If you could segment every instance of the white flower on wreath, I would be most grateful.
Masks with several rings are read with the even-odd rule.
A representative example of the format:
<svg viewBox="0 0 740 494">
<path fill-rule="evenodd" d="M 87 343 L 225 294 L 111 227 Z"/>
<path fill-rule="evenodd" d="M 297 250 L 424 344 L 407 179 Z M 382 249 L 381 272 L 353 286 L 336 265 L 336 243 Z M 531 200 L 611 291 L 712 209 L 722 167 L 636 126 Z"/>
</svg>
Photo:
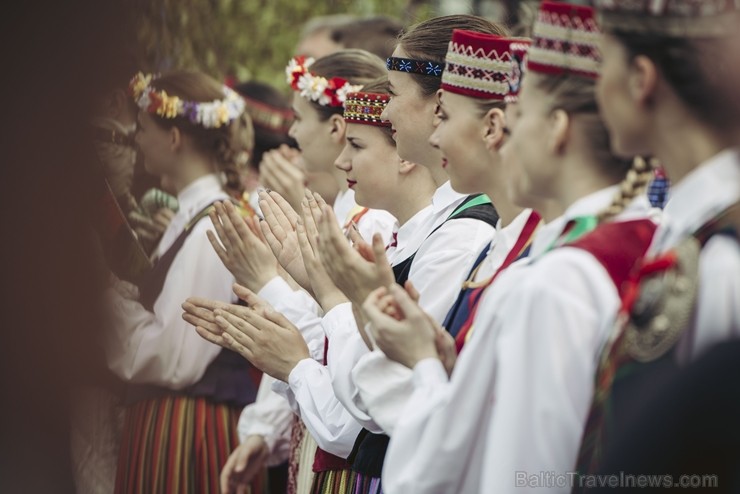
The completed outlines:
<svg viewBox="0 0 740 494">
<path fill-rule="evenodd" d="M 358 92 L 362 89 L 362 85 L 352 85 L 346 82 L 343 86 L 336 91 L 337 98 L 343 105 L 346 101 L 348 93 Z"/>
<path fill-rule="evenodd" d="M 314 63 L 314 58 L 309 57 L 305 60 L 303 65 L 299 65 L 298 61 L 295 58 L 290 60 L 287 65 L 285 70 L 286 74 L 286 79 L 288 84 L 292 84 L 293 80 L 293 74 L 296 72 L 302 72 L 305 67 L 306 71 L 310 65 Z"/>
<path fill-rule="evenodd" d="M 322 77 L 317 77 L 310 74 L 304 74 L 298 81 L 297 87 L 300 91 L 300 95 L 318 103 L 321 105 L 326 105 L 331 102 L 331 98 L 324 93 L 328 86 L 328 81 Z"/>
<path fill-rule="evenodd" d="M 145 90 L 141 95 L 137 103 L 139 107 L 145 110 L 148 109 L 151 103 L 150 94 L 149 90 Z"/>
</svg>

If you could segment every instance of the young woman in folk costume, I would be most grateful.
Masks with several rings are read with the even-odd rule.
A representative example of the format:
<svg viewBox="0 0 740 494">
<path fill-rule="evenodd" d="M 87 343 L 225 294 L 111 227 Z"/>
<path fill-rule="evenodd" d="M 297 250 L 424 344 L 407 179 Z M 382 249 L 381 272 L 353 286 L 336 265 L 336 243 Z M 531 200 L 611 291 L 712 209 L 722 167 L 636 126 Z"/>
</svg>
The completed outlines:
<svg viewBox="0 0 740 494">
<path fill-rule="evenodd" d="M 278 275 L 276 256 L 292 278 L 307 290 L 312 291 L 299 251 L 295 229 L 298 216 L 282 198 L 274 193 L 261 193 L 260 206 L 267 220 L 262 226 L 274 248 L 274 255 L 246 228 L 235 219 L 231 211 L 217 209 L 218 213 L 214 220 L 224 251 L 213 236 L 214 247 L 221 252 L 224 262 L 233 269 L 239 282 L 286 316 L 302 333 L 315 360 L 324 361 L 324 335 L 320 325 L 319 306 L 313 298 Z M 290 132 L 300 146 L 308 169 L 318 170 L 327 163 L 333 164 L 344 147 L 347 125 L 341 113 L 347 93 L 360 88 L 362 84 L 385 74 L 385 69 L 378 58 L 362 50 L 344 50 L 313 62 L 298 58 L 291 61 L 286 70 L 288 81 L 296 91 L 293 105 L 296 117 Z M 244 483 L 245 468 L 235 469 L 247 459 L 279 463 L 290 449 L 292 456 L 289 489 L 304 492 L 311 487 L 313 456 L 317 446 L 310 434 L 306 434 L 299 418 L 293 419 L 288 402 L 270 389 L 274 380 L 267 375 L 262 382 L 257 403 L 246 408 L 240 420 L 240 436 L 244 444 L 232 456 L 222 478 L 230 487 Z M 388 240 L 395 218 L 387 212 L 357 206 L 343 171 L 333 168 L 333 173 L 343 189 L 334 206 L 335 215 L 346 230 L 353 224 L 362 237 L 371 238 L 375 232 Z M 199 299 L 184 307 L 187 313 L 205 309 L 211 322 L 215 303 Z M 330 453 L 348 454 L 341 449 L 331 449 Z M 196 325 L 203 325 L 196 319 L 188 319 Z M 291 435 L 294 443 L 289 445 Z"/>
<path fill-rule="evenodd" d="M 646 197 L 624 208 L 650 174 L 630 172 L 621 187 L 616 185 L 630 167 L 609 152 L 609 137 L 597 113 L 594 91 L 598 67 L 598 31 L 591 8 L 544 1 L 538 17 L 511 134 L 500 152 L 508 169 L 509 186 L 514 200 L 524 206 L 532 196 L 546 199 L 563 214 L 538 230 L 528 256 L 503 270 L 479 301 L 472 331 L 449 376 L 435 349 L 435 328 L 404 291 L 392 286 L 389 298 L 382 289 L 373 294 L 364 306 L 379 341 L 394 341 L 390 355 L 414 370 L 415 388 L 393 433 L 384 473 L 384 484 L 389 492 L 517 492 L 516 472 L 567 474 L 575 464 L 579 439 L 590 400 L 596 357 L 601 350 L 618 307 L 620 286 L 636 260 L 643 254 L 654 231 L 653 222 L 643 219 L 649 210 Z M 399 305 L 400 322 L 382 312 L 389 303 Z M 567 40 L 578 40 L 574 48 Z"/>
<path fill-rule="evenodd" d="M 218 492 L 218 475 L 232 448 L 237 444 L 236 427 L 240 410 L 254 399 L 257 389 L 258 372 L 237 355 L 198 338 L 181 319 L 180 301 L 192 295 L 229 300 L 234 279 L 212 250 L 205 235 L 208 224 L 206 213 L 214 202 L 228 200 L 222 176 L 237 177 L 237 157 L 252 150 L 253 131 L 240 96 L 211 78 L 199 72 L 174 72 L 158 77 L 138 75 L 132 80 L 131 91 L 139 109 L 136 139 L 148 171 L 161 177 L 176 189 L 180 207 L 155 250 L 154 268 L 136 286 L 118 281 L 110 291 L 112 302 L 112 330 L 107 342 L 107 355 L 110 368 L 128 383 L 126 391 L 127 408 L 115 492 Z"/>
<path fill-rule="evenodd" d="M 286 320 L 276 321 L 285 331 L 272 327 L 271 321 L 247 313 L 246 322 L 259 331 L 260 336 L 252 334 L 245 340 L 238 328 L 244 322 L 235 317 L 225 329 L 248 348 L 249 352 L 235 346 L 267 373 L 284 382 L 274 388 L 284 394 L 305 425 L 307 430 L 322 449 L 317 450 L 313 468 L 316 473 L 311 491 L 318 493 L 353 493 L 355 489 L 355 476 L 346 460 L 362 427 L 349 415 L 335 396 L 325 354 L 323 362 L 316 361 L 296 329 Z M 429 216 L 431 199 L 437 186 L 426 168 L 400 160 L 396 152 L 389 123 L 380 120 L 380 114 L 388 100 L 384 80 L 364 86 L 363 92 L 351 93 L 347 97 L 344 116 L 347 123 L 347 145 L 337 160 L 337 167 L 345 172 L 361 204 L 386 209 L 399 219 L 402 247 L 405 233 Z M 322 214 L 317 201 L 312 197 L 305 205 L 304 218 L 305 226 L 299 225 L 298 230 L 304 241 L 302 250 L 314 292 L 324 311 L 329 311 L 347 300 L 322 268 L 314 237 L 318 232 L 316 222 Z M 330 349 L 335 340 L 329 337 L 326 342 Z M 388 276 L 392 280 L 392 269 L 386 265 Z M 343 324 L 353 324 L 352 314 Z M 269 334 L 269 343 L 259 340 Z M 397 249 L 388 247 L 391 257 Z M 338 241 L 346 243 L 340 232 Z"/>
<path fill-rule="evenodd" d="M 735 56 L 723 48 L 738 23 L 737 3 L 716 1 L 696 2 L 678 0 L 671 2 L 598 2 L 606 33 L 603 43 L 603 70 L 597 94 L 604 119 L 611 131 L 614 150 L 626 154 L 645 153 L 659 158 L 672 182 L 672 191 L 665 209 L 665 215 L 646 256 L 630 280 L 630 289 L 623 300 L 620 320 L 600 361 L 591 411 L 584 434 L 578 466 L 581 473 L 598 471 L 603 452 L 621 434 L 630 418 L 640 411 L 641 396 L 657 392 L 659 378 L 690 362 L 717 343 L 740 336 L 740 250 L 737 239 L 740 222 L 740 155 L 736 149 L 740 123 L 735 106 L 727 101 L 737 96 L 724 91 L 725 75 Z"/>
<path fill-rule="evenodd" d="M 471 16 L 448 16 L 429 20 L 412 28 L 402 36 L 388 63 L 391 98 L 382 116 L 391 122 L 400 158 L 426 166 L 438 187 L 432 199 L 431 215 L 413 232 L 398 232 L 396 251 L 388 249 L 395 281 L 402 284 L 411 279 L 420 296 L 420 302 L 438 321 L 442 321 L 454 300 L 459 286 L 479 252 L 492 237 L 497 216 L 484 195 L 465 196 L 452 190 L 439 151 L 428 143 L 433 127 L 436 92 L 440 86 L 444 57 L 453 28 L 498 34 L 503 33 L 503 29 L 483 19 Z M 390 361 L 380 352 L 370 351 L 354 325 L 343 324 L 353 309 L 349 304 L 342 304 L 324 316 L 324 327 L 330 339 L 341 343 L 329 346 L 328 360 L 336 396 L 355 419 L 366 428 L 358 438 L 351 458 L 353 470 L 357 472 L 358 492 L 381 492 L 380 477 L 390 430 L 370 415 L 359 393 L 362 388 L 372 389 L 378 400 L 387 406 L 383 412 L 392 422 L 404 401 L 411 375 L 408 370 Z M 377 287 L 380 277 L 369 283 L 356 274 L 363 263 L 352 261 L 349 250 L 333 250 L 322 243 L 322 260 L 333 279 L 358 309 L 371 290 Z M 321 227 L 323 238 L 333 235 Z M 363 376 L 355 373 L 364 368 Z M 340 246 L 335 240 L 329 246 Z"/>
<path fill-rule="evenodd" d="M 324 210 L 320 221 L 321 239 L 320 255 L 322 263 L 332 280 L 354 305 L 358 307 L 371 290 L 395 279 L 401 282 L 411 278 L 421 294 L 423 304 L 442 320 L 457 293 L 457 287 L 448 285 L 453 278 L 461 282 L 476 256 L 493 235 L 492 225 L 496 218 L 488 200 L 454 193 L 446 183 L 440 184 L 440 173 L 444 173 L 440 155 L 429 144 L 415 147 L 411 146 L 412 155 L 425 159 L 436 188 L 431 205 L 410 218 L 398 231 L 395 239 L 384 254 L 382 241 L 375 239 L 374 244 L 378 264 L 367 261 L 349 247 L 333 224 L 331 212 Z M 331 308 L 323 318 L 323 326 L 330 342 L 327 361 L 335 392 L 338 378 L 346 380 L 358 360 L 368 353 L 368 348 L 357 329 L 351 303 L 340 303 Z M 358 492 L 379 491 L 379 479 L 386 436 L 378 435 L 379 450 L 358 447 L 358 459 L 352 467 L 358 474 Z M 440 32 L 450 36 L 453 26 L 458 25 L 490 31 L 498 31 L 497 27 L 484 20 L 468 16 L 454 16 L 435 20 L 420 26 L 417 34 L 408 37 L 408 43 L 418 43 L 426 32 L 434 40 Z M 404 105 L 431 118 L 434 105 L 434 91 L 428 96 L 422 94 L 417 84 L 410 78 Z M 288 380 L 294 389 L 299 383 L 308 382 L 316 366 L 305 360 L 291 367 Z M 355 405 L 350 411 L 357 421 L 380 433 L 384 430 L 372 424 L 365 411 Z M 429 86 L 439 88 L 439 63 L 428 61 L 431 72 L 420 79 L 435 79 Z M 402 376 L 391 376 L 395 381 L 390 393 L 411 376 L 405 368 Z M 304 397 L 315 391 L 317 397 L 324 388 L 307 386 L 303 388 Z M 383 357 L 380 371 L 389 376 L 387 366 L 393 364 Z M 434 49 L 446 50 L 446 44 L 438 41 Z M 393 270 L 388 269 L 385 253 L 390 258 Z M 357 444 L 368 436 L 363 434 Z M 429 127 L 425 140 L 433 129 Z M 397 394 L 392 400 L 399 401 Z M 365 469 L 363 463 L 372 470 Z"/>
</svg>

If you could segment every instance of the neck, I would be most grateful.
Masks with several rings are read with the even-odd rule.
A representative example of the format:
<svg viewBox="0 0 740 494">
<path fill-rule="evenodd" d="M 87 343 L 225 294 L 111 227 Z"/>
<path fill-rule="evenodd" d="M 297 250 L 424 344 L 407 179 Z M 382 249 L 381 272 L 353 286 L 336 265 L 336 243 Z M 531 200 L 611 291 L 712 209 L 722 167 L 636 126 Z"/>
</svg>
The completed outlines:
<svg viewBox="0 0 740 494">
<path fill-rule="evenodd" d="M 700 165 L 722 151 L 737 144 L 735 129 L 721 132 L 714 130 L 690 117 L 677 118 L 672 115 L 663 122 L 658 122 L 655 127 L 657 134 L 653 136 L 651 149 L 664 167 L 669 178 L 674 184 L 679 182 Z"/>
<path fill-rule="evenodd" d="M 178 195 L 188 186 L 196 180 L 213 172 L 213 168 L 207 159 L 197 156 L 182 157 L 172 173 L 162 177 L 163 181 L 166 180 L 174 190 L 175 194 Z"/>
<path fill-rule="evenodd" d="M 437 187 L 442 185 L 449 180 L 449 176 L 441 165 L 441 162 L 433 165 L 424 165 L 429 171 Z"/>
<path fill-rule="evenodd" d="M 500 219 L 502 227 L 507 227 L 524 209 L 516 205 L 508 199 L 508 194 L 506 190 L 506 186 L 504 180 L 496 180 L 482 191 L 492 200 L 492 201 Z"/>
<path fill-rule="evenodd" d="M 600 171 L 604 165 L 578 155 L 563 157 L 563 165 L 556 181 L 555 195 L 552 199 L 551 206 L 562 213 L 578 200 L 593 193 L 615 184 L 614 179 L 604 174 Z"/>
<path fill-rule="evenodd" d="M 414 192 L 408 193 L 401 193 L 394 199 L 386 210 L 396 218 L 401 226 L 407 222 L 416 214 L 423 209 L 431 204 L 432 197 L 436 189 L 431 182 L 423 185 L 417 184 L 410 185 L 406 190 Z"/>
</svg>

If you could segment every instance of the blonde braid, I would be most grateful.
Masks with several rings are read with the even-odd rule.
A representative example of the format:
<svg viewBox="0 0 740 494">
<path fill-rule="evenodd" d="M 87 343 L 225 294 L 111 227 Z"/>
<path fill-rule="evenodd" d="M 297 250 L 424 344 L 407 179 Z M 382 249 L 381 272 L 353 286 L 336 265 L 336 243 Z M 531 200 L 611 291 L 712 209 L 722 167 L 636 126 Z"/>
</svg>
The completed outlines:
<svg viewBox="0 0 740 494">
<path fill-rule="evenodd" d="M 610 205 L 599 213 L 597 217 L 600 223 L 612 219 L 619 214 L 640 194 L 644 192 L 653 177 L 653 160 L 647 161 L 642 157 L 639 156 L 634 158 L 631 166 L 622 182 L 620 184 L 620 188 Z"/>
</svg>

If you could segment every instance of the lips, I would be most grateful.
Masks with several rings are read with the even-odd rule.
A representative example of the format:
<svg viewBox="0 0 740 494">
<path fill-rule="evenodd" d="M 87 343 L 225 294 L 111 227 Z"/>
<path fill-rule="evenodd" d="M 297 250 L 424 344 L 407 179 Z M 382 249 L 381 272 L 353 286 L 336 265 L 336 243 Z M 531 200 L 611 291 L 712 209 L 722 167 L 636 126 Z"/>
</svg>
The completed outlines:
<svg viewBox="0 0 740 494">
<path fill-rule="evenodd" d="M 448 162 L 446 158 L 442 158 L 442 167 L 445 168 L 448 166 Z"/>
<path fill-rule="evenodd" d="M 349 188 L 351 189 L 356 185 L 357 181 L 352 180 L 348 179 L 347 178 L 347 183 Z"/>
</svg>

